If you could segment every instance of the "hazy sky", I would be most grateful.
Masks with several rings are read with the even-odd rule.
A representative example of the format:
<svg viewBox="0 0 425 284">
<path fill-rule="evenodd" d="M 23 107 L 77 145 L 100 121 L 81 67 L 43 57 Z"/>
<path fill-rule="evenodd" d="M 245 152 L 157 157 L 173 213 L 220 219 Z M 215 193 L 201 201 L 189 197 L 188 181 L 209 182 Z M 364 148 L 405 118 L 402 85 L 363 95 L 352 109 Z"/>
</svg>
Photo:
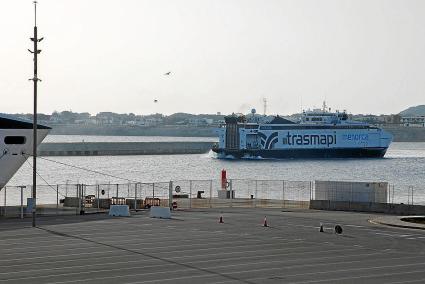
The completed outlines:
<svg viewBox="0 0 425 284">
<path fill-rule="evenodd" d="M 396 113 L 411 105 L 425 104 L 425 0 L 401 0 L 309 0 L 123 0 L 119 1 L 97 0 L 39 0 L 38 11 L 39 34 L 46 38 L 40 43 L 39 76 L 43 81 L 39 86 L 39 111 L 49 113 L 55 110 L 87 111 L 92 113 L 108 111 L 143 114 L 158 112 L 168 114 L 176 112 L 213 113 L 247 112 L 253 107 L 262 113 L 262 97 L 268 98 L 268 113 L 288 114 L 299 111 L 301 107 L 320 107 L 324 98 L 334 109 L 346 109 L 352 113 Z M 30 0 L 0 0 L 0 79 L 1 113 L 32 112 L 32 83 L 27 80 L 32 77 L 32 59 L 27 50 L 32 44 L 29 40 L 33 30 L 33 6 Z M 171 70 L 171 76 L 162 75 Z"/>
</svg>

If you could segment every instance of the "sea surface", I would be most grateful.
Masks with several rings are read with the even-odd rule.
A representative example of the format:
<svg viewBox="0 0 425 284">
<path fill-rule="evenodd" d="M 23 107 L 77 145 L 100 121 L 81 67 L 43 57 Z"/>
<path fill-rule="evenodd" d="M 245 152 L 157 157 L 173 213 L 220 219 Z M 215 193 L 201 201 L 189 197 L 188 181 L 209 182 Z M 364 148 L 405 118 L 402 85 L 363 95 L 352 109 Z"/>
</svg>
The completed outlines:
<svg viewBox="0 0 425 284">
<path fill-rule="evenodd" d="M 412 187 L 421 195 L 425 196 L 425 142 L 417 143 L 395 143 L 391 144 L 385 158 L 369 159 L 318 159 L 258 160 L 227 160 L 217 159 L 213 153 L 188 155 L 150 155 L 128 156 L 95 156 L 73 157 L 41 157 L 38 161 L 38 171 L 45 181 L 39 178 L 38 184 L 62 184 L 83 183 L 87 184 L 106 183 L 124 183 L 129 181 L 152 182 L 176 180 L 193 180 L 220 179 L 221 169 L 226 169 L 228 178 L 235 179 L 279 180 L 302 181 L 326 180 L 345 181 L 368 181 L 387 182 L 391 184 L 399 196 L 405 196 L 407 203 L 408 188 Z M 216 138 L 183 137 L 84 136 L 52 136 L 47 137 L 46 142 L 107 141 L 216 141 Z M 28 160 L 14 176 L 8 185 L 26 185 L 32 183 L 32 161 Z M 95 173 L 87 170 L 93 170 L 100 173 Z"/>
</svg>

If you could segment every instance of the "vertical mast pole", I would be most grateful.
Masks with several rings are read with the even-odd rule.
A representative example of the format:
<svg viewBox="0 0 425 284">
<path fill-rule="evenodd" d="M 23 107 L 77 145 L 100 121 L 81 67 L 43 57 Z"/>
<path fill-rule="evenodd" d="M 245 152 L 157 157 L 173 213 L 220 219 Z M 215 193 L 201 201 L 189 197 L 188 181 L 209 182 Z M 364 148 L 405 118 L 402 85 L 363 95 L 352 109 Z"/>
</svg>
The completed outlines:
<svg viewBox="0 0 425 284">
<path fill-rule="evenodd" d="M 34 85 L 34 90 L 33 88 L 34 93 L 33 116 L 33 176 L 32 197 L 33 201 L 32 216 L 32 227 L 36 226 L 36 200 L 37 194 L 36 195 L 37 186 L 36 188 L 37 165 L 37 105 L 37 84 L 40 79 L 38 79 L 37 70 L 37 55 L 42 51 L 38 49 L 38 43 L 44 38 L 38 39 L 37 28 L 37 13 L 36 9 L 37 5 L 37 1 L 34 1 L 34 33 L 33 38 L 30 39 L 33 41 L 33 51 L 29 50 L 33 55 L 34 72 L 32 80 Z"/>
<path fill-rule="evenodd" d="M 34 11 L 35 15 L 34 30 L 34 69 L 34 77 L 33 81 L 34 87 L 34 99 L 33 132 L 33 189 L 32 194 L 33 200 L 32 223 L 32 227 L 36 227 L 36 176 L 37 170 L 36 172 L 37 150 L 37 46 L 38 40 L 37 36 L 36 15 L 36 6 L 38 2 L 34 1 Z"/>
</svg>

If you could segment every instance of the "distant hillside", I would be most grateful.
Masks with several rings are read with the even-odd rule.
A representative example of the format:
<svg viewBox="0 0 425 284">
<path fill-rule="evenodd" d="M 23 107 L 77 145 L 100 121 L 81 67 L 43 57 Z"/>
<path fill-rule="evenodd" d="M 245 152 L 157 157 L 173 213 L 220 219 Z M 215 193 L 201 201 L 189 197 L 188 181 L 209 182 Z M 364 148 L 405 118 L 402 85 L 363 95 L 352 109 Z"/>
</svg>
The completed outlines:
<svg viewBox="0 0 425 284">
<path fill-rule="evenodd" d="M 420 105 L 418 106 L 410 107 L 405 110 L 401 111 L 400 114 L 400 115 L 405 116 L 425 116 L 425 105 Z"/>
</svg>

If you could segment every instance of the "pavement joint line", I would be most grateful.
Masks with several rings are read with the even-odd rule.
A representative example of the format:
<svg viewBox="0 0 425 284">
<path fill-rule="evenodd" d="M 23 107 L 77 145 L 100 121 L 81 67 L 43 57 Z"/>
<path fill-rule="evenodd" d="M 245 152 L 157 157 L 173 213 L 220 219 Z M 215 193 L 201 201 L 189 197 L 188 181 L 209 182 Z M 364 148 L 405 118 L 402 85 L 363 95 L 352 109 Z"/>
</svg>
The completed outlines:
<svg viewBox="0 0 425 284">
<path fill-rule="evenodd" d="M 77 229 L 87 239 L 104 243 L 104 247 L 99 247 L 100 254 L 86 254 L 79 249 L 91 250 L 92 245 L 86 245 L 87 241 L 69 240 L 62 237 L 56 238 L 52 236 L 44 238 L 43 234 L 35 235 L 35 230 L 14 228 L 2 231 L 0 226 L 0 240 L 4 235 L 8 240 L 8 244 L 0 245 L 0 253 L 8 252 L 7 258 L 27 250 L 35 253 L 39 251 L 43 259 L 32 258 L 25 260 L 23 255 L 16 261 L 0 262 L 1 270 L 7 272 L 0 277 L 19 277 L 60 274 L 62 269 L 66 272 L 114 269 L 138 266 L 133 271 L 125 270 L 111 273 L 103 272 L 101 276 L 121 275 L 132 272 L 136 273 L 145 271 L 144 266 L 166 263 L 160 260 L 154 261 L 147 257 L 108 251 L 108 244 L 138 252 L 148 245 L 146 253 L 156 254 L 157 249 L 162 251 L 157 256 L 178 263 L 207 268 L 219 266 L 229 267 L 219 269 L 224 277 L 200 271 L 191 270 L 180 273 L 161 274 L 157 277 L 152 275 L 140 279 L 136 277 L 111 278 L 101 282 L 108 283 L 138 281 L 150 281 L 155 278 L 159 283 L 168 276 L 173 277 L 199 275 L 199 282 L 236 282 L 257 277 L 262 280 L 252 282 L 266 281 L 277 282 L 279 278 L 269 278 L 266 274 L 281 276 L 281 281 L 287 281 L 282 270 L 267 270 L 256 272 L 249 268 L 261 268 L 289 266 L 308 265 L 294 271 L 293 267 L 288 272 L 303 274 L 289 279 L 293 281 L 309 280 L 358 275 L 370 276 L 375 272 L 379 273 L 416 270 L 418 266 L 411 263 L 424 261 L 425 257 L 425 235 L 417 231 L 382 226 L 378 227 L 366 220 L 374 214 L 368 216 L 355 213 L 344 214 L 340 218 L 338 212 L 314 215 L 299 214 L 306 217 L 301 219 L 291 218 L 291 214 L 266 214 L 275 229 L 270 230 L 257 225 L 259 219 L 263 219 L 264 213 L 252 210 L 238 221 L 215 226 L 216 218 L 203 215 L 197 220 L 188 220 L 179 223 L 162 222 L 142 216 L 134 218 L 102 220 L 94 222 L 70 223 L 64 225 L 47 222 L 43 226 L 59 233 L 73 235 Z M 337 223 L 347 227 L 342 235 L 338 236 L 329 232 L 319 233 L 317 227 L 320 221 L 331 224 Z M 425 275 L 424 271 L 403 276 L 369 278 L 365 280 L 376 279 L 380 282 L 389 279 L 396 281 L 416 279 Z M 390 269 L 366 270 L 346 273 L 346 268 L 363 267 L 367 264 L 379 266 L 388 265 Z M 63 279 L 52 276 L 49 281 L 72 281 L 91 276 L 87 275 L 75 275 Z M 329 270 L 331 274 L 318 274 L 318 276 L 304 276 L 304 270 L 320 271 L 320 269 Z M 231 239 L 238 248 L 216 251 L 221 244 L 220 237 L 226 247 Z M 319 266 L 326 261 L 335 264 L 345 272 L 332 273 L 336 265 Z M 162 271 L 170 267 L 182 268 L 168 265 L 163 267 L 149 268 L 149 272 Z M 249 248 L 243 245 L 262 243 L 272 245 Z M 394 264 L 407 263 L 407 267 L 399 269 Z M 182 283 L 189 281 L 190 277 L 179 280 L 170 281 Z M 133 226 L 144 222 L 152 222 L 149 226 Z M 36 247 L 37 240 L 45 240 L 41 244 L 45 248 Z M 71 248 L 77 248 L 80 253 L 69 256 L 73 252 Z M 60 256 L 63 248 L 67 249 L 67 256 Z M 279 220 L 268 216 L 288 216 Z M 34 284 L 47 280 L 34 278 Z M 173 224 L 180 228 L 169 228 L 167 224 Z M 105 237 L 104 232 L 110 232 L 114 235 Z M 16 241 L 27 237 L 24 244 Z M 180 214 L 182 220 L 190 212 Z M 15 245 L 17 250 L 7 250 Z M 311 231 L 316 226 L 317 234 Z M 234 278 L 224 278 L 228 274 Z M 132 236 L 126 236 L 127 230 Z M 95 271 L 94 277 L 100 277 Z M 203 251 L 196 249 L 209 248 Z M 245 274 L 237 274 L 243 270 Z M 76 267 L 70 270 L 66 267 Z M 47 248 L 48 244 L 55 245 Z M 287 225 L 293 223 L 298 226 Z M 237 215 L 232 213 L 231 218 Z"/>
<path fill-rule="evenodd" d="M 330 278 L 319 280 L 298 281 L 294 282 L 290 282 L 290 283 L 295 284 L 301 284 L 316 283 L 334 281 L 339 281 L 353 279 L 354 279 L 374 278 L 388 276 L 403 275 L 415 273 L 424 273 L 424 271 L 422 270 L 414 270 L 416 271 L 400 272 L 388 273 L 368 275 L 363 275 L 347 277 L 334 278 Z"/>
<path fill-rule="evenodd" d="M 81 261 L 81 259 L 77 258 L 75 259 L 56 260 L 55 259 L 55 263 L 61 263 L 72 262 Z M 20 267 L 24 265 L 33 265 L 33 263 L 21 264 L 20 262 L 19 264 L 9 265 L 4 265 L 0 266 L 3 268 L 10 267 L 14 267 L 18 266 Z M 109 256 L 97 257 L 93 260 L 108 259 L 113 258 L 117 258 L 117 256 L 116 255 L 113 255 Z M 51 264 L 51 261 L 47 261 L 43 262 L 39 262 L 37 263 L 38 265 Z M 128 258 L 128 255 L 124 254 L 118 257 Z M 84 258 L 84 260 L 89 260 L 91 259 Z"/>
<path fill-rule="evenodd" d="M 327 271 L 309 272 L 300 274 L 301 273 L 293 274 L 285 274 L 285 278 L 297 276 L 315 275 L 320 274 L 327 274 L 341 272 L 355 271 L 368 270 L 376 270 L 389 268 L 402 267 L 414 266 L 421 265 L 425 264 L 425 262 L 421 262 L 421 263 L 398 264 L 390 265 L 379 266 L 369 267 L 354 268 L 344 269 L 339 269 L 337 270 L 333 269 L 329 271 Z M 286 267 L 282 267 L 278 269 L 286 269 Z M 326 279 L 329 280 L 334 280 L 332 279 Z M 423 270 L 420 272 L 424 272 Z"/>
<path fill-rule="evenodd" d="M 108 251 L 92 252 L 73 254 L 60 255 L 48 256 L 40 256 L 25 258 L 19 258 L 3 260 L 0 260 L 0 262 L 18 261 L 25 260 L 40 259 L 47 258 L 64 257 L 68 257 L 71 255 L 75 256 L 86 255 L 91 255 L 105 253 L 111 253 L 116 251 L 114 250 L 110 250 Z"/>
<path fill-rule="evenodd" d="M 239 253 L 243 253 L 241 252 L 236 252 Z M 256 249 L 255 251 L 257 251 Z M 101 253 L 100 251 L 99 253 Z M 28 259 L 28 258 L 27 257 L 27 259 Z"/>
<path fill-rule="evenodd" d="M 317 228 L 317 226 L 304 225 L 296 224 L 292 224 L 290 225 L 297 226 L 298 226 L 310 228 Z M 345 225 L 342 226 L 355 226 L 357 225 L 352 225 L 349 224 Z M 164 234 L 167 234 L 165 231 Z M 367 229 L 365 230 L 369 230 L 371 229 Z M 100 233 L 101 235 L 101 232 Z"/>
<path fill-rule="evenodd" d="M 333 279 L 326 279 L 324 280 L 310 280 L 306 281 L 288 282 L 286 283 L 299 284 L 315 283 L 320 282 L 327 282 L 335 280 Z M 423 283 L 425 279 L 425 278 L 423 278 L 419 280 L 414 280 L 410 281 L 406 280 L 407 281 L 391 282 L 385 281 L 385 283 L 390 284 L 414 283 L 418 282 Z M 267 276 L 265 277 L 248 278 L 248 280 L 252 281 L 256 282 L 255 281 L 268 279 L 271 278 Z M 229 283 L 233 281 L 231 280 L 226 280 L 222 281 L 209 283 L 212 284 L 220 284 Z M 336 279 L 337 281 L 340 280 L 345 280 L 352 279 L 352 277 L 348 278 L 340 279 Z M 365 278 L 374 278 L 375 276 L 376 275 L 373 275 L 369 276 L 365 276 Z M 140 282 L 131 282 L 131 284 L 136 283 L 142 283 Z M 397 274 L 390 274 L 393 275 L 399 275 Z M 388 275 L 383 275 L 386 276 Z"/>
<path fill-rule="evenodd" d="M 181 264 L 168 259 L 166 259 L 149 254 L 141 252 L 139 252 L 128 249 L 121 248 L 116 246 L 111 246 L 106 244 L 98 243 L 106 246 L 114 248 L 118 250 L 123 250 L 131 253 L 143 255 L 150 258 L 155 259 L 162 260 L 163 262 L 176 264 L 179 266 L 185 267 L 191 269 L 204 272 L 205 273 L 214 274 L 229 278 L 229 279 L 233 279 L 233 278 L 229 276 L 225 276 L 220 273 L 216 272 L 206 269 L 202 269 L 194 267 L 195 266 Z M 54 231 L 50 231 L 42 228 L 38 228 L 44 230 L 45 230 L 53 234 L 58 234 L 68 238 L 78 238 L 78 237 L 70 235 L 64 235 L 60 233 Z M 99 242 L 86 239 L 82 239 L 91 242 L 97 243 Z M 245 281 L 245 283 L 250 283 L 249 281 Z"/>
<path fill-rule="evenodd" d="M 32 252 L 27 249 L 38 248 L 64 247 L 69 246 L 81 246 L 82 244 L 86 244 L 86 242 L 82 242 L 80 243 L 54 244 L 49 245 L 29 247 L 27 246 L 21 248 L 24 252 L 15 252 L 18 253 L 25 253 Z M 134 244 L 141 245 L 150 245 L 158 242 L 144 242 L 139 239 L 129 239 L 131 240 L 126 239 L 124 242 L 119 240 L 107 242 L 110 243 L 129 244 L 136 245 Z M 247 239 L 236 242 L 230 241 L 223 242 L 227 244 L 243 243 L 244 244 L 248 242 L 261 242 L 263 241 L 252 238 L 253 239 Z M 165 248 L 175 246 L 175 240 L 169 240 L 174 242 L 169 245 L 159 246 L 154 247 L 150 246 L 146 249 L 152 249 Z M 188 239 L 183 241 L 189 244 L 179 244 L 179 247 L 199 245 L 203 244 L 197 244 L 189 243 L 195 240 Z M 217 244 L 223 245 L 222 238 L 214 238 L 214 240 L 208 239 L 208 241 L 213 241 L 218 240 Z M 6 251 L 11 250 L 16 251 L 16 248 L 10 248 L 8 249 L 1 249 L 2 251 Z M 294 241 L 294 239 L 284 239 L 290 241 Z M 14 243 L 17 245 L 24 245 L 21 243 Z M 85 247 L 86 248 L 93 248 L 95 246 Z M 295 241 L 299 241 L 296 238 Z M 33 243 L 27 243 L 32 245 Z M 213 246 L 216 243 L 212 243 Z"/>
<path fill-rule="evenodd" d="M 35 277 L 37 278 L 53 277 L 62 276 L 68 276 L 77 274 L 78 275 L 90 273 L 98 273 L 108 271 L 114 271 L 118 270 L 121 271 L 129 269 L 141 268 L 138 266 L 132 267 L 128 267 L 122 268 L 123 267 L 112 269 L 106 269 L 94 271 L 79 271 L 71 273 L 53 274 L 46 275 L 16 278 L 0 279 L 0 281 L 24 280 L 31 279 Z M 247 263 L 238 264 L 222 265 L 210 267 L 210 269 L 228 268 L 229 267 L 243 266 L 262 263 L 262 264 L 286 262 L 286 260 L 278 260 L 274 261 L 264 261 L 252 263 L 251 262 Z M 286 266 L 285 269 L 293 267 L 307 267 L 325 265 L 334 264 L 338 263 L 318 263 L 312 264 L 300 265 L 298 264 L 290 266 Z M 143 266 L 143 268 L 147 268 L 160 267 L 165 264 L 159 264 L 157 265 L 153 265 Z M 166 273 L 167 271 L 163 272 L 155 272 L 157 274 Z M 165 265 L 174 265 L 178 266 L 178 264 L 173 264 L 169 263 Z M 360 262 L 358 261 L 350 261 L 346 263 Z M 178 272 L 182 270 L 170 271 L 167 272 Z M 148 275 L 151 273 L 147 273 L 143 275 Z"/>
<path fill-rule="evenodd" d="M 255 241 L 260 243 L 258 244 L 248 244 L 245 242 L 240 242 L 245 244 L 237 246 L 236 246 L 231 242 L 227 242 L 232 245 L 230 246 L 222 246 L 219 248 L 247 247 L 246 246 L 252 247 L 255 246 L 264 246 L 264 244 L 258 241 Z M 7 255 L 11 256 L 25 254 L 23 255 L 40 253 L 40 251 L 39 250 L 35 251 L 30 251 L 26 250 L 26 251 L 11 253 L 2 254 L 2 256 L 7 256 Z M 98 245 L 96 246 L 91 246 L 80 248 L 70 248 L 62 249 L 62 251 L 75 250 L 85 250 L 93 248 L 97 248 L 100 246 Z M 164 246 L 154 247 L 150 246 L 152 247 L 144 248 L 145 252 L 147 249 L 150 250 L 156 250 L 160 248 L 164 248 L 165 249 L 173 246 Z M 196 245 L 192 244 L 188 244 L 184 245 L 179 245 L 179 247 L 193 247 Z M 183 251 L 195 251 L 199 249 L 193 249 L 191 250 L 177 250 L 177 253 L 178 252 Z M 44 253 L 51 251 L 56 251 L 54 250 L 43 250 L 43 254 Z M 210 248 L 200 248 L 199 250 L 204 249 L 202 250 L 207 250 Z M 117 242 L 113 242 L 112 244 L 108 242 L 108 245 L 112 245 L 116 243 Z M 124 243 L 118 241 L 117 243 L 119 244 L 123 244 Z M 142 245 L 147 245 L 144 243 L 139 243 Z M 176 251 L 169 251 L 170 252 L 176 252 Z M 156 253 L 163 253 L 164 252 L 158 252 Z M 134 243 L 130 243 L 128 244 L 133 244 L 134 246 Z M 169 252 L 167 251 L 166 250 L 164 253 Z M 267 244 L 270 245 L 274 245 L 272 244 Z M 197 245 L 201 245 L 203 244 L 199 244 Z M 297 241 L 299 240 L 294 240 Z"/>
<path fill-rule="evenodd" d="M 254 250 L 246 251 L 248 250 L 243 251 L 233 252 L 224 252 L 212 254 L 208 254 L 211 256 L 216 255 L 239 254 L 249 252 L 267 251 L 269 250 L 273 251 L 280 250 L 284 250 L 288 251 L 288 249 L 286 248 L 279 249 L 273 248 L 269 248 L 271 249 L 264 249 Z M 14 261 L 21 260 L 27 260 L 43 258 L 44 257 L 32 257 L 28 258 L 18 258 L 13 259 Z M 90 254 L 95 254 L 95 252 L 91 253 L 85 253 L 75 254 L 61 255 L 59 256 L 79 255 L 83 254 L 85 255 Z M 182 257 L 170 257 L 167 259 L 176 259 L 185 258 L 184 256 Z M 100 252 L 96 252 L 96 254 L 110 252 L 114 252 L 112 251 L 105 251 Z M 46 258 L 51 258 L 56 257 L 58 256 L 46 256 Z M 9 260 L 0 260 L 0 262 L 5 261 L 11 261 Z M 196 256 L 201 256 L 205 255 L 204 252 L 203 254 L 198 255 Z M 166 253 L 175 253 L 175 251 L 173 252 L 163 252 Z M 334 250 L 337 251 L 341 251 L 341 249 L 337 249 L 339 250 Z M 308 253 L 306 252 L 300 252 L 303 253 Z M 326 250 L 329 251 L 333 251 L 331 250 Z M 346 250 L 350 250 L 352 249 L 348 249 Z M 194 256 L 190 256 L 188 257 L 192 257 Z M 294 248 L 289 248 L 292 249 Z"/>
<path fill-rule="evenodd" d="M 420 278 L 422 279 L 413 280 L 409 280 L 411 281 L 407 280 L 403 281 L 391 282 L 386 282 L 389 284 L 395 284 L 410 283 L 415 283 L 420 282 L 418 283 L 423 283 L 425 282 L 425 278 Z"/>
<path fill-rule="evenodd" d="M 89 246 L 79 247 L 81 246 L 77 245 L 74 247 L 70 247 L 64 248 L 64 247 L 70 245 L 68 244 L 64 245 L 54 245 L 50 246 L 30 247 L 33 248 L 50 248 L 54 247 L 57 248 L 61 248 L 62 252 L 64 249 L 65 251 L 70 250 L 83 250 L 97 248 L 96 246 Z M 29 247 L 25 247 L 21 249 L 25 250 L 12 253 L 4 253 L 4 249 L 0 250 L 2 251 L 2 256 L 13 255 L 27 254 L 40 253 L 46 253 L 52 251 L 52 252 L 56 251 L 56 249 L 48 250 L 40 250 L 28 251 Z M 8 251 L 12 251 L 15 249 L 11 248 L 6 250 Z"/>
<path fill-rule="evenodd" d="M 387 232 L 384 233 L 387 234 Z M 237 235 L 240 236 L 240 234 Z M 376 233 L 376 232 L 375 231 L 375 233 Z M 51 241 L 51 240 L 50 239 L 50 241 Z"/>
<path fill-rule="evenodd" d="M 345 269 L 326 271 L 313 272 L 309 273 L 285 275 L 285 278 L 289 277 L 298 276 L 303 275 L 301 276 L 309 275 L 326 274 L 338 272 L 356 271 L 363 270 L 371 270 L 388 268 L 397 267 L 403 267 L 410 266 L 421 265 L 425 264 L 425 262 L 421 263 L 409 264 L 401 265 L 397 265 L 374 267 L 357 268 L 349 269 Z M 194 270 L 198 270 L 204 272 L 206 272 L 201 269 L 197 268 L 186 268 L 173 271 L 152 272 L 144 273 L 131 274 L 121 275 L 116 275 L 109 277 L 93 277 L 88 279 L 78 280 L 73 280 L 72 282 L 90 281 L 97 280 L 101 280 L 121 278 L 127 277 L 140 276 L 144 276 L 154 274 L 159 274 L 175 272 L 180 272 Z M 250 270 L 230 272 L 217 274 L 217 276 L 221 276 L 230 278 L 232 280 L 237 280 L 242 281 L 239 279 L 235 279 L 234 277 L 230 277 L 230 275 L 252 272 L 269 271 L 286 269 L 289 267 L 271 267 L 273 268 L 250 269 Z M 18 278 L 12 280 L 22 280 L 31 279 L 35 277 L 28 277 L 26 278 Z M 57 283 L 68 283 L 71 281 L 65 281 L 63 282 L 54 282 Z M 54 275 L 57 276 L 65 276 L 71 274 L 63 274 L 61 275 Z M 254 283 L 246 280 L 245 279 L 244 283 Z M 313 283 L 314 281 L 310 282 L 298 282 L 301 283 Z M 214 274 L 213 270 L 212 272 L 208 272 L 208 274 Z M 77 275 L 78 273 L 82 274 L 82 272 L 75 272 Z M 52 277 L 52 275 L 47 275 L 46 277 Z M 334 279 L 326 279 L 328 280 L 332 280 Z M 0 280 L 1 282 L 5 280 Z M 420 271 L 423 272 L 423 270 Z M 335 279 L 336 280 L 340 279 Z"/>
<path fill-rule="evenodd" d="M 61 243 L 48 245 L 38 246 L 26 246 L 20 248 L 23 250 L 28 251 L 28 249 L 37 248 L 62 247 L 69 246 L 71 247 L 76 246 L 80 246 L 86 242 L 76 243 L 65 243 L 67 244 Z M 133 244 L 148 245 L 158 243 L 156 242 L 145 242 L 139 239 L 125 239 L 125 241 L 115 240 L 116 241 L 111 240 L 111 244 L 117 242 L 121 244 Z M 230 240 L 223 243 L 229 243 L 233 244 L 235 243 L 258 242 L 263 242 L 255 238 L 248 238 L 235 242 Z M 181 240 L 179 246 L 183 246 L 194 245 L 192 239 L 184 239 L 186 240 Z M 222 238 L 208 238 L 208 241 L 213 244 L 223 244 Z M 170 243 L 170 245 L 159 246 L 155 247 L 150 247 L 148 248 L 157 248 L 175 246 L 175 239 L 165 243 Z M 0 251 L 6 251 L 11 250 L 16 251 L 16 248 L 10 248 L 4 249 L 4 248 Z M 282 238 L 281 240 L 293 241 L 294 239 Z M 13 244 L 17 245 L 25 245 L 19 242 Z M 160 239 L 161 242 L 164 243 L 164 241 Z M 33 243 L 26 243 L 28 244 L 34 244 Z M 295 239 L 296 241 L 300 239 Z M 218 241 L 215 243 L 213 242 Z"/>
<path fill-rule="evenodd" d="M 219 277 L 221 276 L 213 275 L 206 275 L 200 274 L 202 275 L 191 275 L 178 277 L 157 279 L 139 281 L 135 282 L 126 282 L 126 284 L 141 283 L 151 283 L 168 281 L 177 280 L 181 280 L 189 278 L 191 279 L 196 278 L 204 278 Z M 67 281 L 65 282 L 50 282 L 45 284 L 58 284 L 73 283 L 73 281 Z M 237 281 L 238 283 L 242 282 L 243 283 L 253 283 L 251 282 L 235 279 L 230 281 Z M 95 280 L 99 280 L 97 279 L 87 279 L 90 281 Z M 84 282 L 84 280 L 78 280 L 78 282 Z M 108 279 L 110 278 L 104 278 L 104 280 Z M 136 276 L 140 276 L 138 275 L 133 275 Z M 226 277 L 221 277 L 224 278 Z"/>
<path fill-rule="evenodd" d="M 45 278 L 53 277 L 66 276 L 88 274 L 93 274 L 105 272 L 118 271 L 128 270 L 132 269 L 141 268 L 140 266 L 134 266 L 130 267 L 124 267 L 104 269 L 101 269 L 93 271 L 80 271 L 65 273 L 56 274 L 40 275 L 24 277 L 12 278 L 4 279 L 0 279 L 0 282 L 5 281 L 10 281 L 21 280 Z M 176 263 L 162 263 L 160 264 L 143 266 L 143 268 L 147 268 L 147 269 L 151 268 L 169 266 L 181 266 L 180 264 Z M 157 272 L 149 272 L 145 274 L 147 275 L 154 274 L 158 274 L 170 272 L 177 272 L 182 271 L 181 267 L 180 269 L 171 271 L 170 270 Z M 200 268 L 184 268 L 183 271 L 187 271 L 192 269 L 196 270 Z"/>
<path fill-rule="evenodd" d="M 287 242 L 286 244 L 293 243 L 297 243 L 302 241 L 299 239 L 297 240 L 291 240 L 291 242 Z M 318 244 L 311 241 L 304 241 L 304 243 L 307 243 L 316 245 Z M 330 245 L 344 247 L 344 245 L 339 245 L 327 242 L 326 243 L 332 244 Z M 185 250 L 179 250 L 176 252 L 181 252 Z M 270 245 L 272 245 L 271 243 Z M 167 245 L 166 247 L 168 247 Z M 153 247 L 152 249 L 154 249 Z M 165 253 L 164 251 L 163 253 Z"/>
<path fill-rule="evenodd" d="M 280 254 L 276 254 L 272 255 L 261 255 L 236 257 L 224 259 L 204 260 L 200 260 L 183 262 L 186 264 L 194 263 L 199 264 L 199 263 L 220 262 L 230 261 L 244 259 L 264 258 L 277 257 L 282 255 Z M 362 256 L 385 255 L 381 252 L 382 253 L 374 252 L 376 253 L 371 253 L 351 255 L 331 256 L 310 257 L 309 260 L 319 260 L 330 259 L 345 258 L 349 257 L 350 258 Z M 64 267 L 56 267 L 52 268 L 45 268 L 41 269 L 39 268 L 31 270 L 22 270 L 10 272 L 0 272 L 0 275 L 4 274 L 8 275 L 13 274 L 44 271 L 57 270 L 62 270 Z M 151 259 L 147 260 L 130 260 L 114 262 L 108 262 L 107 265 L 113 265 L 129 263 L 138 262 L 136 263 L 145 262 L 151 262 Z M 71 266 L 67 266 L 67 269 L 80 268 L 90 267 L 97 266 L 103 266 L 106 264 L 100 263 L 94 264 L 88 264 Z M 385 259 L 401 259 L 416 258 L 420 256 L 404 256 L 406 257 L 388 258 Z M 288 263 L 299 261 L 299 259 L 290 259 L 285 261 L 290 262 Z M 16 264 L 15 266 L 22 267 L 22 264 Z M 3 268 L 12 266 L 2 266 Z M 34 264 L 26 264 L 32 266 Z M 346 261 L 341 263 L 347 263 Z M 144 265 L 143 268 L 147 268 Z M 77 259 L 73 261 L 78 261 Z"/>
<path fill-rule="evenodd" d="M 312 251 L 306 252 L 302 251 L 300 252 L 296 251 L 294 252 L 290 252 L 285 254 L 286 256 L 291 255 L 291 256 L 295 255 L 299 255 L 301 254 L 303 255 L 313 253 L 320 253 L 324 251 Z M 204 254 L 201 255 L 189 256 L 172 257 L 167 259 L 183 259 L 187 258 L 190 259 L 194 257 L 204 256 Z M 344 250 L 325 250 L 326 253 L 331 252 L 351 251 L 356 251 L 356 249 L 352 249 L 348 248 Z M 237 254 L 232 252 L 230 253 L 225 253 L 213 254 L 209 254 L 209 256 L 218 255 L 222 256 L 224 254 L 228 255 L 229 254 Z M 70 262 L 71 260 L 67 260 L 66 262 Z M 241 253 L 247 253 L 245 252 L 238 252 Z M 272 251 L 275 251 L 279 249 L 276 249 Z M 253 252 L 257 252 L 255 251 L 250 251 Z M 285 249 L 281 249 L 279 250 L 283 250 Z M 74 260 L 72 260 L 72 261 L 76 261 Z"/>
<path fill-rule="evenodd" d="M 178 235 L 174 235 L 170 237 L 170 233 L 168 231 L 168 234 L 163 234 L 168 237 L 161 238 L 161 240 L 166 240 L 175 241 L 175 240 Z M 33 241 L 28 241 L 30 242 L 22 242 L 16 243 L 18 242 L 10 243 L 11 242 L 7 243 L 0 244 L 0 246 L 2 245 L 8 247 L 12 244 L 18 244 L 33 243 Z M 99 239 L 108 239 L 111 237 L 118 236 L 116 237 L 121 237 L 121 235 L 110 235 L 106 236 L 96 237 Z M 53 241 L 46 236 L 41 238 L 43 240 L 39 240 L 39 242 L 46 242 L 50 243 Z M 191 237 L 195 238 L 204 237 L 203 233 L 199 235 L 191 234 Z M 128 235 L 138 237 L 137 239 L 140 239 L 141 234 L 135 234 L 133 235 Z M 160 239 L 158 237 L 156 238 L 153 237 L 148 240 L 156 240 Z M 55 240 L 59 241 L 63 240 L 60 237 Z M 33 238 L 25 238 L 23 239 L 33 240 Z M 86 234 L 86 238 L 88 236 L 93 236 L 91 235 Z M 233 235 L 237 236 L 235 235 L 239 236 L 241 235 L 235 234 Z M 149 234 L 150 237 L 153 234 Z M 65 233 L 69 233 L 67 232 L 62 232 Z M 105 233 L 102 234 L 105 235 Z M 71 233 L 73 232 L 68 232 Z"/>
</svg>

